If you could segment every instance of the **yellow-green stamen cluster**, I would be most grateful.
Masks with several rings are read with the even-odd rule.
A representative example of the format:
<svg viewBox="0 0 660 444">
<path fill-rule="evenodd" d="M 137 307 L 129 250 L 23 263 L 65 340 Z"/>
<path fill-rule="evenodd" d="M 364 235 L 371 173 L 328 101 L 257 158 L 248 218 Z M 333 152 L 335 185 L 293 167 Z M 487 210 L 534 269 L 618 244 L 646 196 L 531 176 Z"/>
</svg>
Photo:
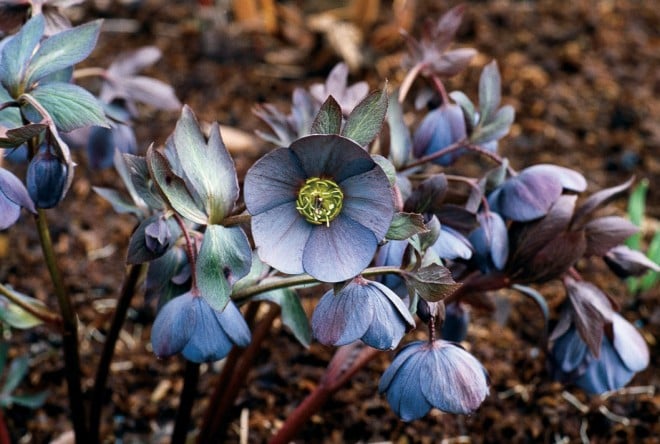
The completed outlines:
<svg viewBox="0 0 660 444">
<path fill-rule="evenodd" d="M 343 193 L 338 185 L 332 180 L 314 177 L 308 179 L 299 191 L 296 203 L 296 208 L 301 215 L 309 222 L 318 225 L 325 223 L 328 227 L 330 222 L 339 214 L 342 208 L 343 198 Z"/>
</svg>

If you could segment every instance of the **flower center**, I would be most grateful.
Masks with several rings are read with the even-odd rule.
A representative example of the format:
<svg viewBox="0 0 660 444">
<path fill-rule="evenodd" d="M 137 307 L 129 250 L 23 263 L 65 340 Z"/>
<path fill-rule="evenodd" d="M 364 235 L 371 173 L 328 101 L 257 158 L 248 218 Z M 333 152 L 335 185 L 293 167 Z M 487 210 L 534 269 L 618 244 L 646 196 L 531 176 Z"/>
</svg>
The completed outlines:
<svg viewBox="0 0 660 444">
<path fill-rule="evenodd" d="M 339 214 L 342 208 L 343 198 L 343 193 L 338 185 L 332 180 L 314 177 L 308 179 L 299 191 L 296 203 L 296 208 L 301 215 L 310 223 L 318 225 L 325 223 L 328 227 L 330 222 Z"/>
</svg>

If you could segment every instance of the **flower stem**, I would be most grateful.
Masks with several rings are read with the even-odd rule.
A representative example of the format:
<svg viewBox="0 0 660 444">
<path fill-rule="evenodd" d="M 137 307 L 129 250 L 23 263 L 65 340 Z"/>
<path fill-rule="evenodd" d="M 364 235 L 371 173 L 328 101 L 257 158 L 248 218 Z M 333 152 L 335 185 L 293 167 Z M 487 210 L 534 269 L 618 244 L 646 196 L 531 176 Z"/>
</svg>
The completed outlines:
<svg viewBox="0 0 660 444">
<path fill-rule="evenodd" d="M 462 148 L 466 147 L 469 143 L 467 139 L 462 139 L 434 153 L 420 158 L 410 163 L 405 166 L 404 171 L 420 166 L 428 162 L 430 162 L 445 155 Z"/>
<path fill-rule="evenodd" d="M 52 324 L 58 327 L 62 327 L 62 319 L 58 314 L 46 311 L 36 306 L 34 306 L 26 302 L 17 294 L 9 288 L 0 283 L 0 293 L 4 296 L 11 302 L 38 319 L 46 323 Z"/>
<path fill-rule="evenodd" d="M 199 444 L 213 441 L 222 442 L 228 429 L 232 414 L 232 409 L 239 391 L 244 385 L 250 370 L 264 340 L 268 337 L 273 323 L 280 313 L 280 308 L 276 305 L 271 305 L 270 309 L 259 322 L 252 335 L 252 340 L 250 344 L 237 359 L 230 379 L 221 388 L 220 384 L 216 385 L 216 390 L 222 390 L 222 394 L 212 408 L 209 404 L 209 409 L 214 417 L 201 429 L 198 440 Z"/>
<path fill-rule="evenodd" d="M 62 341 L 66 376 L 68 388 L 68 395 L 76 442 L 82 443 L 89 442 L 89 438 L 86 417 L 86 412 L 83 405 L 78 337 L 77 332 L 77 318 L 57 264 L 45 211 L 39 208 L 35 217 L 39 236 L 45 261 L 55 290 L 62 318 Z"/>
<path fill-rule="evenodd" d="M 11 439 L 6 422 L 4 416 L 2 409 L 0 409 L 0 444 L 11 444 Z"/>
<path fill-rule="evenodd" d="M 104 402 L 106 385 L 110 367 L 114 354 L 115 346 L 132 300 L 135 293 L 135 289 L 140 276 L 145 268 L 145 264 L 131 265 L 125 275 L 124 282 L 117 303 L 110 328 L 106 336 L 100 360 L 97 368 L 95 381 L 91 397 L 90 416 L 90 438 L 95 442 L 100 442 L 100 435 L 99 437 L 101 415 Z"/>
<path fill-rule="evenodd" d="M 184 385 L 180 395 L 180 399 L 171 440 L 171 444 L 185 444 L 191 418 L 191 414 L 194 401 L 197 391 L 197 386 L 199 378 L 199 370 L 200 364 L 188 361 L 187 360 L 184 372 Z"/>
<path fill-rule="evenodd" d="M 274 278 L 263 281 L 258 284 L 241 289 L 232 293 L 231 297 L 234 302 L 239 303 L 248 299 L 258 294 L 278 289 L 298 286 L 310 284 L 321 284 L 318 280 L 307 274 L 300 275 Z M 366 277 L 371 276 L 375 276 L 385 274 L 402 274 L 406 272 L 397 267 L 389 266 L 384 266 L 380 267 L 371 267 L 364 270 L 361 275 Z"/>
<path fill-rule="evenodd" d="M 222 220 L 222 225 L 227 227 L 244 223 L 248 223 L 251 219 L 251 215 L 246 213 L 244 214 L 239 214 L 227 217 Z"/>
<path fill-rule="evenodd" d="M 353 375 L 379 354 L 379 350 L 367 346 L 360 342 L 354 343 L 338 348 L 328 366 L 325 373 L 316 387 L 296 409 L 292 412 L 274 437 L 270 440 L 269 444 L 286 444 L 292 441 L 299 433 L 303 426 L 313 414 L 317 413 L 326 402 L 344 385 L 350 380 Z"/>
<path fill-rule="evenodd" d="M 184 237 L 186 245 L 185 251 L 189 262 L 191 275 L 191 293 L 198 295 L 199 291 L 197 286 L 196 259 L 196 249 L 188 231 L 188 228 L 183 219 L 176 211 L 173 215 L 173 217 L 179 226 Z"/>
</svg>

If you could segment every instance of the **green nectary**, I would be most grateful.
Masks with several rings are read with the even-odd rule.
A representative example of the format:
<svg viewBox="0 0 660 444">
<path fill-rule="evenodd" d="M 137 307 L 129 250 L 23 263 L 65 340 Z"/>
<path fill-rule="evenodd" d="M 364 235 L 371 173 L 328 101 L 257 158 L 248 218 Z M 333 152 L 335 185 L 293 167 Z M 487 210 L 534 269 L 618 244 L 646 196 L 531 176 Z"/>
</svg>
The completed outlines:
<svg viewBox="0 0 660 444">
<path fill-rule="evenodd" d="M 296 209 L 308 222 L 318 225 L 325 223 L 328 227 L 331 221 L 338 216 L 342 208 L 344 195 L 338 184 L 329 179 L 322 179 L 317 177 L 313 177 L 306 180 L 304 185 L 300 188 L 296 202 Z"/>
</svg>

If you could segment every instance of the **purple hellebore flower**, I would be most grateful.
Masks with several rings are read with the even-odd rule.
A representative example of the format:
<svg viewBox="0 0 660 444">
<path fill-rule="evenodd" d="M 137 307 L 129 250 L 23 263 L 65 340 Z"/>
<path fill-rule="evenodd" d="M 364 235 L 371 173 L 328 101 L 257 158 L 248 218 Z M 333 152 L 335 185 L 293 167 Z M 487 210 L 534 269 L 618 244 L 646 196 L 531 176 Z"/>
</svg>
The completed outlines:
<svg viewBox="0 0 660 444">
<path fill-rule="evenodd" d="M 27 190 L 36 207 L 45 209 L 55 207 L 64 197 L 66 193 L 66 184 L 68 177 L 68 169 L 66 163 L 62 161 L 47 149 L 42 150 L 33 157 L 28 166 L 26 177 Z"/>
<path fill-rule="evenodd" d="M 12 173 L 0 167 L 0 230 L 4 230 L 14 224 L 18 219 L 20 215 L 20 208 L 23 207 L 36 214 L 35 206 L 22 182 Z"/>
<path fill-rule="evenodd" d="M 244 189 L 246 206 L 252 217 L 252 232 L 261 260 L 280 271 L 290 274 L 306 273 L 323 282 L 340 282 L 356 276 L 370 264 L 379 243 L 387 232 L 394 213 L 393 195 L 387 176 L 364 149 L 349 139 L 336 135 L 312 135 L 296 140 L 290 147 L 275 149 L 255 163 L 246 174 Z"/>
<path fill-rule="evenodd" d="M 203 297 L 188 292 L 172 299 L 161 308 L 154 322 L 151 333 L 151 339 L 154 352 L 159 358 L 168 357 L 180 352 L 190 361 L 199 363 L 216 361 L 225 357 L 234 345 L 245 347 L 251 342 L 251 335 L 248 327 L 238 308 L 230 301 L 222 312 L 215 311 Z"/>
<path fill-rule="evenodd" d="M 413 328 L 415 323 L 408 309 L 399 296 L 383 284 L 358 277 L 336 293 L 332 290 L 328 291 L 320 300 L 315 309 L 312 316 L 312 328 L 314 336 L 323 344 L 338 346 L 345 345 L 360 339 L 366 344 L 379 350 L 392 350 L 398 345 L 405 332 Z"/>
<path fill-rule="evenodd" d="M 538 164 L 525 169 L 515 176 L 508 179 L 491 193 L 488 197 L 488 201 L 491 211 L 496 212 L 509 219 L 522 222 L 536 219 L 546 215 L 550 208 L 559 197 L 564 189 L 577 192 L 583 192 L 587 186 L 586 180 L 581 174 L 570 169 L 550 164 Z"/>
<path fill-rule="evenodd" d="M 425 116 L 420 125 L 415 132 L 413 138 L 413 152 L 415 156 L 419 158 L 433 154 L 467 137 L 464 117 L 460 106 L 453 104 L 447 104 L 434 109 Z M 434 160 L 434 163 L 445 166 L 452 164 L 461 155 L 466 151 L 464 150 L 458 150 Z"/>
<path fill-rule="evenodd" d="M 617 313 L 613 313 L 612 322 L 613 340 L 606 336 L 602 340 L 598 359 L 594 356 L 580 335 L 574 324 L 563 334 L 556 339 L 552 347 L 550 355 L 551 365 L 555 378 L 567 382 L 573 382 L 588 393 L 597 394 L 619 389 L 626 385 L 636 373 L 647 367 L 649 363 L 649 350 L 643 338 L 634 326 Z"/>
<path fill-rule="evenodd" d="M 481 404 L 489 393 L 489 379 L 485 369 L 477 359 L 458 345 L 444 340 L 429 341 L 416 341 L 408 344 L 402 349 L 382 376 L 379 385 L 379 392 L 385 393 L 392 409 L 405 421 L 409 421 L 420 418 L 429 412 L 434 407 L 448 413 L 467 414 L 474 412 Z"/>
<path fill-rule="evenodd" d="M 137 141 L 132 127 L 126 124 L 113 122 L 110 128 L 98 127 L 96 126 L 91 128 L 87 145 L 88 155 L 91 169 L 103 169 L 112 167 L 116 148 L 123 153 L 136 154 L 138 149 Z"/>
</svg>

